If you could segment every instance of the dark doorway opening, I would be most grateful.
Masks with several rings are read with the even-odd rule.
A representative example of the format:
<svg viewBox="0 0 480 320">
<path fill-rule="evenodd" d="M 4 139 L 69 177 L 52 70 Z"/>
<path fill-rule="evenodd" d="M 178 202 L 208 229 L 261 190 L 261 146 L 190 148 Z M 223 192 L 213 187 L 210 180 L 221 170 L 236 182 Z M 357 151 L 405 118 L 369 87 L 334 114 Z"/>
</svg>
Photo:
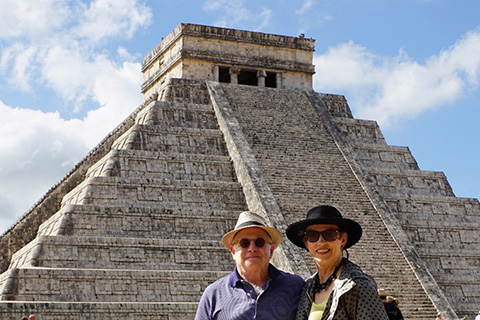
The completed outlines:
<svg viewBox="0 0 480 320">
<path fill-rule="evenodd" d="M 267 87 L 276 88 L 277 86 L 277 82 L 276 73 L 270 72 L 266 72 L 267 76 L 265 80 L 265 86 Z"/>
<path fill-rule="evenodd" d="M 245 71 L 243 70 L 239 73 L 238 78 L 238 84 L 252 85 L 257 86 L 258 84 L 256 73 L 256 71 Z"/>
<path fill-rule="evenodd" d="M 229 83 L 231 82 L 229 68 L 225 67 L 219 67 L 219 82 Z"/>
</svg>

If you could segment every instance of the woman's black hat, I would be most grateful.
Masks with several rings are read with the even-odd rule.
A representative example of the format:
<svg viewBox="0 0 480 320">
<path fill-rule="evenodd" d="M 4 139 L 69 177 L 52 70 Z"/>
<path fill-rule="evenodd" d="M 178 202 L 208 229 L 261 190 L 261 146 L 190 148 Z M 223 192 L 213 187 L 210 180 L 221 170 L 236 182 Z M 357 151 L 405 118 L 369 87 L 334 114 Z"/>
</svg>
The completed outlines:
<svg viewBox="0 0 480 320">
<path fill-rule="evenodd" d="M 347 232 L 348 238 L 345 248 L 346 249 L 357 243 L 361 237 L 362 231 L 361 225 L 354 220 L 343 218 L 339 210 L 334 207 L 326 205 L 321 205 L 310 209 L 307 213 L 306 219 L 294 223 L 288 226 L 286 230 L 287 238 L 296 245 L 305 249 L 304 239 L 303 241 L 305 230 L 308 226 L 318 224 L 330 224 L 337 225 L 341 231 Z"/>
</svg>

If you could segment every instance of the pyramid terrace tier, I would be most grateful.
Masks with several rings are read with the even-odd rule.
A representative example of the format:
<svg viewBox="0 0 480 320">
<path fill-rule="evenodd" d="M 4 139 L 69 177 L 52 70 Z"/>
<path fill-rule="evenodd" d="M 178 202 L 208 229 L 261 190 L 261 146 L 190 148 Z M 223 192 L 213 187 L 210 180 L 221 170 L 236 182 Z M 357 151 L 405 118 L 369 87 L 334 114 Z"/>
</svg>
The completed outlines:
<svg viewBox="0 0 480 320">
<path fill-rule="evenodd" d="M 205 208 L 179 208 L 171 207 L 159 208 L 137 207 L 94 206 L 84 205 L 70 205 L 63 208 L 39 227 L 38 235 L 103 236 L 152 238 L 177 239 L 197 239 L 200 234 L 204 240 L 219 240 L 229 230 L 233 230 L 239 212 L 248 210 L 244 207 L 228 210 L 217 210 Z"/>
<path fill-rule="evenodd" d="M 390 193 L 396 193 L 420 195 L 443 196 L 454 196 L 452 189 L 444 173 L 443 172 L 400 169 L 386 168 L 376 168 L 370 167 L 366 169 L 377 187 L 382 194 L 387 195 Z"/>
<path fill-rule="evenodd" d="M 245 204 L 242 189 L 239 183 L 225 182 L 188 181 L 180 180 L 158 179 L 102 177 L 95 177 L 86 179 L 63 198 L 62 207 L 71 204 L 80 204 L 106 206 L 144 207 L 159 208 L 171 207 L 176 208 L 194 208 L 227 209 L 234 210 L 244 208 Z"/>
<path fill-rule="evenodd" d="M 223 136 L 220 130 L 210 129 L 202 129 L 182 127 L 173 127 L 153 125 L 144 125 L 136 124 L 127 131 L 115 141 L 112 147 L 114 149 L 127 149 L 140 150 L 185 153 L 193 153 L 217 155 L 226 155 L 226 148 Z"/>
<path fill-rule="evenodd" d="M 166 270 L 162 271 L 152 270 L 106 270 L 84 269 L 57 269 L 35 268 L 12 269 L 2 289 L 1 300 L 6 301 L 40 301 L 107 302 L 198 302 L 204 289 L 218 278 L 228 275 L 231 271 L 176 271 Z"/>
<path fill-rule="evenodd" d="M 478 213 L 480 209 L 480 204 L 477 198 L 464 198 L 449 196 L 419 195 L 414 194 L 396 193 L 392 192 L 384 197 L 386 201 L 404 228 L 408 229 L 429 226 L 433 229 L 440 228 L 448 228 L 462 230 L 474 230 L 480 228 L 480 216 Z M 429 220 L 436 223 L 428 223 Z"/>
<path fill-rule="evenodd" d="M 361 161 L 362 165 L 366 167 L 383 168 L 388 168 L 404 170 L 419 170 L 418 164 L 411 153 L 408 147 L 394 146 L 378 144 L 357 143 L 352 146 L 356 153 L 359 161 Z"/>
<path fill-rule="evenodd" d="M 233 269 L 233 262 L 230 252 L 217 240 L 190 240 L 168 239 L 107 237 L 79 237 L 57 236 L 42 236 L 37 238 L 13 255 L 10 269 L 25 267 L 64 268 L 111 269 L 166 270 L 228 270 Z M 205 250 L 213 255 L 204 255 Z"/>
<path fill-rule="evenodd" d="M 110 152 L 88 170 L 86 177 L 105 176 L 112 176 L 130 178 L 152 178 L 177 180 L 228 181 L 232 182 L 236 179 L 234 171 L 229 157 L 221 155 L 208 155 L 188 153 L 172 153 L 118 149 Z"/>
<path fill-rule="evenodd" d="M 158 125 L 170 127 L 182 127 L 202 129 L 218 129 L 218 124 L 212 106 L 209 104 L 188 103 L 175 101 L 157 101 L 150 104 L 139 112 L 136 117 L 136 124 L 154 125 Z"/>
<path fill-rule="evenodd" d="M 60 320 L 70 319 L 81 320 L 104 319 L 127 320 L 135 319 L 150 320 L 163 320 L 168 319 L 172 320 L 189 319 L 194 319 L 197 306 L 197 302 L 187 302 L 42 302 L 20 301 L 11 301 L 7 302 L 0 302 L 0 319 L 20 319 L 25 315 L 35 314 L 37 319 Z"/>
<path fill-rule="evenodd" d="M 369 143 L 376 144 L 385 145 L 386 143 L 385 139 L 376 121 L 335 117 L 334 120 L 339 129 L 342 133 L 346 139 L 354 143 Z"/>
</svg>

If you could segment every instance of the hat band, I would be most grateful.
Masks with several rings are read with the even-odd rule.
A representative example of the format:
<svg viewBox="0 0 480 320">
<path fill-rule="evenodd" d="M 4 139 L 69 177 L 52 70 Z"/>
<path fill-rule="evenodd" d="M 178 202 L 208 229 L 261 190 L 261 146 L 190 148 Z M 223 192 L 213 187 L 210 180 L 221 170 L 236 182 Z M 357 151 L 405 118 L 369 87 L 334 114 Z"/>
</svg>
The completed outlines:
<svg viewBox="0 0 480 320">
<path fill-rule="evenodd" d="M 240 224 L 241 225 L 236 226 L 236 229 L 245 227 L 250 226 L 265 226 L 264 224 L 254 221 L 247 221 Z"/>
</svg>

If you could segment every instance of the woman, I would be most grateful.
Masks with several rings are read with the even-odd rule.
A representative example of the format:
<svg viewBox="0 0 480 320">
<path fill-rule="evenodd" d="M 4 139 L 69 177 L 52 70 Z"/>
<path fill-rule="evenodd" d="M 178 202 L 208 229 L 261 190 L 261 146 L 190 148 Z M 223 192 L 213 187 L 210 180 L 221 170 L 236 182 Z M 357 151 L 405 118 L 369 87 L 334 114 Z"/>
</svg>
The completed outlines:
<svg viewBox="0 0 480 320">
<path fill-rule="evenodd" d="M 286 231 L 288 239 L 296 245 L 307 250 L 315 261 L 318 272 L 308 279 L 302 293 L 296 315 L 296 320 L 317 320 L 324 319 L 333 320 L 356 319 L 388 319 L 384 306 L 378 295 L 375 281 L 361 270 L 359 266 L 351 262 L 347 258 L 343 258 L 343 251 L 349 248 L 358 242 L 362 234 L 362 228 L 356 221 L 343 218 L 341 214 L 336 208 L 324 205 L 315 207 L 309 210 L 305 219 L 291 224 Z"/>
</svg>

